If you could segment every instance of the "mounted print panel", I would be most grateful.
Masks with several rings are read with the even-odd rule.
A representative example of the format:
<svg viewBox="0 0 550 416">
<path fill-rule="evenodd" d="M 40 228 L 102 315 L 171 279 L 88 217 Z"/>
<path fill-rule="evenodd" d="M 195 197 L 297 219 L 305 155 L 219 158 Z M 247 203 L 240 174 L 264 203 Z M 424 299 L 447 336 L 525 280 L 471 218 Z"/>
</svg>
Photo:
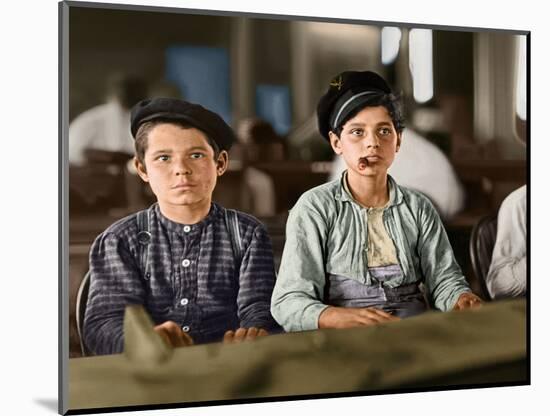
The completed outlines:
<svg viewBox="0 0 550 416">
<path fill-rule="evenodd" d="M 529 384 L 528 222 L 529 72 L 530 32 L 336 19 L 66 1 L 60 3 L 61 84 L 61 193 L 63 198 L 59 413 L 72 414 L 407 393 Z"/>
</svg>

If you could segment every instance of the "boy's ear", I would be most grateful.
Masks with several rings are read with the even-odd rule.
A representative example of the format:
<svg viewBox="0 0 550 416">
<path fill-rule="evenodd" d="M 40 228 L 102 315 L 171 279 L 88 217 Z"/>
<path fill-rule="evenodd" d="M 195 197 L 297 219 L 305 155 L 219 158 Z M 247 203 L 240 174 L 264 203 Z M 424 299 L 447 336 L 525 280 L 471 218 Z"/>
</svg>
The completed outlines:
<svg viewBox="0 0 550 416">
<path fill-rule="evenodd" d="M 333 132 L 329 130 L 329 137 L 331 146 L 333 150 L 337 155 L 341 155 L 342 153 L 341 145 L 341 141 L 339 137 Z"/>
<path fill-rule="evenodd" d="M 140 162 L 137 157 L 134 157 L 134 166 L 137 172 L 140 177 L 144 182 L 148 182 L 148 174 L 147 174 L 145 165 Z"/>
<path fill-rule="evenodd" d="M 219 153 L 216 163 L 216 165 L 217 175 L 220 176 L 224 174 L 227 169 L 229 161 L 228 155 L 227 151 L 223 150 Z"/>
</svg>

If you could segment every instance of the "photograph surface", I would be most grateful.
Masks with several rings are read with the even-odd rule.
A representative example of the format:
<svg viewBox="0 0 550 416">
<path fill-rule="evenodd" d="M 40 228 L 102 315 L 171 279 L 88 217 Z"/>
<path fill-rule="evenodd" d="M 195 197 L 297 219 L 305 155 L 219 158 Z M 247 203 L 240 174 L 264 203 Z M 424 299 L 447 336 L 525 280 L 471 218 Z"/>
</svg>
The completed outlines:
<svg viewBox="0 0 550 416">
<path fill-rule="evenodd" d="M 528 303 L 529 111 L 528 79 L 530 34 L 525 31 L 352 20 L 67 1 L 60 3 L 61 137 L 62 250 L 61 279 L 60 412 L 78 413 L 419 392 L 530 384 Z"/>
</svg>

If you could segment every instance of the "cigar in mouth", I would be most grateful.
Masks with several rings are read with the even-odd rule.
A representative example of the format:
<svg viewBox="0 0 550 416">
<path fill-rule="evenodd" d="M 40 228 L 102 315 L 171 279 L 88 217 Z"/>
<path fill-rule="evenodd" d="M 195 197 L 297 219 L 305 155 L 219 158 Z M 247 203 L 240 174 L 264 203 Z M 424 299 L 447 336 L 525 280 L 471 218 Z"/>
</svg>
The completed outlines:
<svg viewBox="0 0 550 416">
<path fill-rule="evenodd" d="M 367 158 L 365 157 L 361 157 L 359 160 L 358 165 L 359 169 L 363 169 L 370 165 Z"/>
</svg>

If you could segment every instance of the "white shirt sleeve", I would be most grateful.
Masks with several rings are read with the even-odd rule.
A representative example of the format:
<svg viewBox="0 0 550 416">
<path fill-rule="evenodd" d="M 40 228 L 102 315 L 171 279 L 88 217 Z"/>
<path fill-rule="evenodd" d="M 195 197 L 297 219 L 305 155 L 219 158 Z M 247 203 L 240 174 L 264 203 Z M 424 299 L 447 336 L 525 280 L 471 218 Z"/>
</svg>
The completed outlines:
<svg viewBox="0 0 550 416">
<path fill-rule="evenodd" d="M 93 112 L 88 111 L 83 113 L 78 116 L 69 124 L 69 129 L 68 155 L 70 164 L 80 166 L 85 163 L 84 152 L 93 142 L 95 137 L 97 134 L 96 130 L 97 130 Z"/>
<path fill-rule="evenodd" d="M 523 296 L 526 291 L 526 186 L 523 186 L 510 194 L 503 202 L 498 215 L 497 236 L 490 267 L 486 281 L 488 290 L 491 296 L 496 299 L 501 298 Z"/>
</svg>

